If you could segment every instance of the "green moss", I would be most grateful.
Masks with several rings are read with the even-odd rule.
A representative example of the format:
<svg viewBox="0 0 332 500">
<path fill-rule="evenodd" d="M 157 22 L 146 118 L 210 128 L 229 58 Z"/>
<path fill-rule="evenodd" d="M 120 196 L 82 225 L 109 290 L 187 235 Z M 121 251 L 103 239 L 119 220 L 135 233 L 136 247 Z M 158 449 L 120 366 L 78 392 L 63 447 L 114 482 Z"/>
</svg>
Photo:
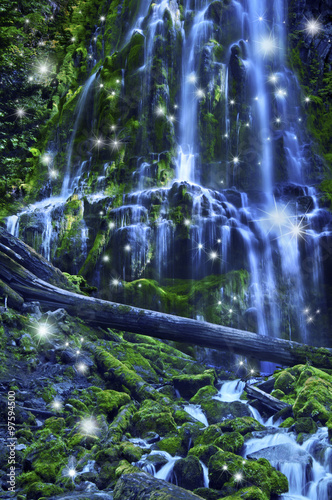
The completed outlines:
<svg viewBox="0 0 332 500">
<path fill-rule="evenodd" d="M 111 390 L 106 390 L 104 391 L 99 391 L 96 395 L 96 400 L 99 410 L 106 415 L 110 417 L 114 415 L 121 407 L 131 402 L 130 396 L 128 394 L 115 391 Z"/>
<path fill-rule="evenodd" d="M 143 437 L 150 432 L 156 432 L 160 435 L 163 436 L 169 433 L 176 431 L 176 425 L 171 412 L 171 409 L 166 407 L 162 404 L 149 400 L 143 402 L 142 406 L 136 414 L 134 414 L 132 424 L 132 431 L 135 435 Z"/>
<path fill-rule="evenodd" d="M 288 491 L 288 483 L 286 477 L 271 466 L 267 460 L 261 459 L 254 461 L 246 460 L 244 464 L 242 457 L 226 452 L 219 451 L 210 458 L 209 465 L 209 471 L 210 487 L 220 489 L 225 485 L 234 489 L 235 494 L 239 488 L 235 478 L 235 474 L 241 472 L 242 477 L 241 486 L 248 482 L 247 486 L 258 486 L 268 497 L 272 494 L 279 495 Z"/>
<path fill-rule="evenodd" d="M 193 455 L 197 457 L 204 463 L 207 465 L 211 457 L 212 456 L 219 451 L 221 451 L 219 447 L 215 445 L 195 445 L 194 447 L 189 450 L 188 455 Z"/>
<path fill-rule="evenodd" d="M 216 375 L 213 370 L 206 370 L 203 374 L 195 375 L 181 375 L 173 377 L 174 387 L 179 391 L 182 396 L 188 399 L 192 397 L 196 394 L 198 390 L 205 386 L 209 385 L 213 385 L 216 380 Z"/>
<path fill-rule="evenodd" d="M 228 432 L 230 433 L 226 433 L 219 437 L 214 441 L 214 445 L 215 445 L 225 451 L 231 452 L 237 454 L 239 453 L 244 443 L 244 439 L 242 435 L 240 433 L 236 432 Z"/>
<path fill-rule="evenodd" d="M 211 398 L 216 395 L 218 391 L 214 386 L 210 385 L 203 387 L 199 389 L 195 395 L 190 399 L 190 403 L 195 404 L 200 404 L 206 399 Z"/>
<path fill-rule="evenodd" d="M 240 417 L 232 419 L 228 419 L 217 425 L 224 432 L 230 432 L 234 431 L 244 435 L 251 432 L 264 430 L 265 427 L 263 425 L 253 418 L 248 416 Z"/>
</svg>

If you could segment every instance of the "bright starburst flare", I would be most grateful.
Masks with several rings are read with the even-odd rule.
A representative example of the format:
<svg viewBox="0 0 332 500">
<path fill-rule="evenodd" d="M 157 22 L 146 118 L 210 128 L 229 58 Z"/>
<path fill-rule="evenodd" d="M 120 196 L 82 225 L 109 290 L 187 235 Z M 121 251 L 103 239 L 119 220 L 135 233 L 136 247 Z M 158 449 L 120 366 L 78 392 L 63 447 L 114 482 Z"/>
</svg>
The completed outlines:
<svg viewBox="0 0 332 500">
<path fill-rule="evenodd" d="M 74 480 L 77 474 L 76 467 L 76 463 L 77 461 L 75 457 L 74 456 L 70 456 L 67 463 L 66 467 L 64 467 L 61 474 L 65 477 L 69 477 L 74 483 Z"/>
<path fill-rule="evenodd" d="M 22 108 L 18 108 L 16 111 L 16 115 L 20 118 L 23 118 L 24 117 L 26 113 L 24 109 Z"/>
<path fill-rule="evenodd" d="M 232 107 L 233 106 L 236 104 L 236 101 L 233 99 L 230 99 L 229 103 Z"/>
<path fill-rule="evenodd" d="M 77 371 L 84 375 L 85 374 L 86 374 L 88 370 L 88 366 L 84 363 L 82 362 L 75 365 Z"/>
<path fill-rule="evenodd" d="M 38 323 L 36 326 L 32 326 L 35 331 L 35 335 L 38 339 L 38 346 L 41 341 L 42 340 L 46 340 L 48 339 L 51 334 L 52 336 L 51 326 L 47 323 L 47 319 L 45 322 Z"/>
<path fill-rule="evenodd" d="M 305 104 L 309 104 L 311 101 L 310 97 L 309 96 L 305 96 L 303 99 L 303 101 Z"/>
<path fill-rule="evenodd" d="M 231 162 L 232 163 L 235 165 L 238 165 L 239 164 L 241 160 L 240 160 L 239 156 L 233 156 Z"/>
<path fill-rule="evenodd" d="M 111 141 L 110 146 L 113 152 L 119 150 L 122 144 L 121 140 L 117 137 L 115 137 L 114 140 Z"/>
<path fill-rule="evenodd" d="M 275 38 L 271 33 L 268 37 L 263 37 L 258 41 L 256 42 L 258 46 L 258 51 L 263 54 L 263 57 L 265 57 L 273 55 L 279 48 L 279 47 Z"/>
<path fill-rule="evenodd" d="M 52 409 L 57 412 L 58 412 L 62 411 L 63 407 L 63 404 L 61 400 L 57 399 L 55 399 L 51 404 Z"/>
<path fill-rule="evenodd" d="M 209 254 L 209 259 L 213 261 L 216 261 L 214 260 L 218 259 L 218 253 L 214 251 L 211 251 Z"/>
<path fill-rule="evenodd" d="M 44 75 L 48 73 L 49 71 L 49 66 L 47 64 L 43 63 L 42 63 L 38 66 L 38 70 L 40 74 Z"/>
<path fill-rule="evenodd" d="M 92 143 L 92 149 L 97 148 L 99 152 L 99 150 L 104 144 L 104 142 L 102 138 L 100 137 L 96 137 L 96 136 L 91 139 Z"/>
<path fill-rule="evenodd" d="M 114 230 L 116 226 L 115 222 L 113 221 L 112 220 L 109 224 L 109 226 L 108 226 L 110 230 Z"/>
<path fill-rule="evenodd" d="M 195 73 L 193 71 L 190 75 L 189 74 L 187 78 L 189 82 L 190 83 L 195 84 L 197 81 L 197 77 Z"/>
<path fill-rule="evenodd" d="M 234 476 L 234 480 L 237 482 L 241 482 L 243 479 L 243 475 L 240 473 L 236 473 Z"/>
<path fill-rule="evenodd" d="M 276 116 L 278 117 L 275 117 L 274 122 L 277 126 L 280 126 L 283 120 L 282 119 L 280 116 Z"/>
<path fill-rule="evenodd" d="M 159 116 L 163 116 L 165 115 L 165 111 L 163 107 L 161 106 L 157 106 L 156 110 L 155 111 L 158 117 Z"/>
<path fill-rule="evenodd" d="M 307 233 L 306 228 L 310 225 L 304 223 L 304 221 L 306 213 L 299 221 L 297 220 L 294 222 L 290 220 L 287 226 L 289 229 L 289 231 L 283 235 L 285 236 L 290 235 L 292 241 L 295 237 L 298 241 L 300 238 L 304 240 Z"/>
<path fill-rule="evenodd" d="M 109 262 L 110 258 L 108 255 L 104 255 L 102 258 L 102 261 L 105 262 Z"/>
<path fill-rule="evenodd" d="M 90 417 L 83 419 L 80 423 L 80 429 L 82 434 L 89 435 L 96 435 L 98 432 L 98 428 L 96 420 L 92 417 Z"/>
<path fill-rule="evenodd" d="M 191 225 L 191 221 L 188 219 L 184 219 L 184 225 L 189 226 Z"/>
<path fill-rule="evenodd" d="M 104 22 L 106 18 L 104 17 L 106 16 L 100 16 L 100 21 L 103 22 Z"/>
<path fill-rule="evenodd" d="M 56 179 L 58 176 L 58 171 L 54 170 L 55 169 L 50 169 L 49 172 L 49 177 L 52 179 Z"/>
<path fill-rule="evenodd" d="M 44 165 L 49 165 L 52 161 L 52 156 L 49 154 L 46 153 L 41 156 L 41 160 Z"/>
<path fill-rule="evenodd" d="M 279 89 L 276 89 L 275 93 L 275 97 L 278 99 L 285 99 L 286 95 L 287 97 L 287 92 L 286 90 L 282 88 L 277 88 Z"/>
<path fill-rule="evenodd" d="M 110 284 L 114 287 L 116 287 L 120 284 L 120 280 L 117 278 L 112 278 L 110 283 L 112 283 Z"/>
<path fill-rule="evenodd" d="M 281 237 L 283 234 L 283 228 L 287 226 L 291 217 L 286 211 L 289 204 L 282 206 L 278 205 L 274 197 L 274 207 L 270 213 L 262 209 L 258 209 L 267 216 L 259 219 L 253 220 L 253 222 L 261 222 L 266 223 L 269 227 L 267 234 L 273 231 L 275 227 L 278 227 Z"/>
<path fill-rule="evenodd" d="M 278 79 L 278 75 L 273 73 L 269 76 L 268 80 L 269 82 L 274 84 L 277 83 Z"/>
<path fill-rule="evenodd" d="M 174 115 L 170 115 L 169 117 L 168 115 L 168 119 L 172 124 L 175 120 L 175 119 Z"/>
<path fill-rule="evenodd" d="M 204 89 L 200 89 L 200 88 L 196 90 L 195 94 L 198 99 L 200 99 L 205 98 L 205 94 L 203 90 Z"/>
<path fill-rule="evenodd" d="M 322 29 L 322 26 L 318 19 L 310 19 L 312 20 L 307 20 L 305 30 L 303 31 L 305 31 L 312 36 L 314 36 L 318 34 Z"/>
<path fill-rule="evenodd" d="M 130 252 L 131 248 L 132 247 L 128 244 L 124 246 L 124 250 L 127 252 Z"/>
</svg>

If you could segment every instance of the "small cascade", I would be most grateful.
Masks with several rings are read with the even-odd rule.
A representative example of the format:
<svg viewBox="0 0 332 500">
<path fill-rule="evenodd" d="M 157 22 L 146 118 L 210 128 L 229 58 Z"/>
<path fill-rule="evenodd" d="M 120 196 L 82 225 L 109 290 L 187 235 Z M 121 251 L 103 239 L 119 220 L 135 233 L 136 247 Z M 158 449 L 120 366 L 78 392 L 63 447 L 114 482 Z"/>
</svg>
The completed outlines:
<svg viewBox="0 0 332 500">
<path fill-rule="evenodd" d="M 199 421 L 205 425 L 206 427 L 208 426 L 208 422 L 206 416 L 199 405 L 196 405 L 191 404 L 184 406 L 184 410 L 195 419 Z"/>
<path fill-rule="evenodd" d="M 236 380 L 228 382 L 224 382 L 221 387 L 217 395 L 212 398 L 217 399 L 221 401 L 228 402 L 240 401 L 240 399 L 245 387 L 245 382 L 241 381 L 240 379 L 236 379 Z"/>
<path fill-rule="evenodd" d="M 176 456 L 172 457 L 170 454 L 164 451 L 158 451 L 157 453 L 165 457 L 168 461 L 159 471 L 154 474 L 156 478 L 165 480 L 174 484 L 178 484 L 177 483 L 176 477 L 173 470 L 176 462 L 182 458 L 178 456 Z"/>
</svg>

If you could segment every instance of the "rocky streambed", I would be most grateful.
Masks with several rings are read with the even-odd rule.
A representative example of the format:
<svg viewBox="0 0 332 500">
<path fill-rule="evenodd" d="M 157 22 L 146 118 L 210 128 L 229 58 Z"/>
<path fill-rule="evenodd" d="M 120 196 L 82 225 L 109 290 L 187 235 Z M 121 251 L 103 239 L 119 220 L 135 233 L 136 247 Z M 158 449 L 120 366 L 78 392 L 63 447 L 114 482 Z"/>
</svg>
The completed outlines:
<svg viewBox="0 0 332 500">
<path fill-rule="evenodd" d="M 6 476 L 8 464 L 7 429 L 1 426 L 1 498 L 34 499 L 91 499 L 118 500 L 187 499 L 202 498 L 207 500 L 232 499 L 306 499 L 329 500 L 332 494 L 332 455 L 331 436 L 332 374 L 305 364 L 275 372 L 266 382 L 261 376 L 249 383 L 259 382 L 261 389 L 287 404 L 278 414 L 259 401 L 248 397 L 245 382 L 237 377 L 251 370 L 234 362 L 234 373 L 221 371 L 223 353 L 217 368 L 202 364 L 202 354 L 191 346 L 164 342 L 134 334 L 89 327 L 79 319 L 70 317 L 63 309 L 42 314 L 37 303 L 23 305 L 20 312 L 2 307 L 0 334 L 2 364 L 1 371 L 1 419 L 7 421 L 7 391 L 14 391 L 16 400 L 16 493 L 9 492 Z"/>
</svg>

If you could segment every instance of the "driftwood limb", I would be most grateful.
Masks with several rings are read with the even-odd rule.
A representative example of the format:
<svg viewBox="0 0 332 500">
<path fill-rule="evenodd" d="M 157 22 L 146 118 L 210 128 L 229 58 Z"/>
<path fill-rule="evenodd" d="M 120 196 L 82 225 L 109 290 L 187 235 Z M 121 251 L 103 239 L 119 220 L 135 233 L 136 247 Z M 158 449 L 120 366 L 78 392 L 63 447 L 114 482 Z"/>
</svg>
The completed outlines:
<svg viewBox="0 0 332 500">
<path fill-rule="evenodd" d="M 236 353 L 278 363 L 282 365 L 291 365 L 309 362 L 323 368 L 332 368 L 332 349 L 320 348 L 309 346 L 286 340 L 262 336 L 254 333 L 195 320 L 119 304 L 81 295 L 59 287 L 46 281 L 44 277 L 51 276 L 53 283 L 61 272 L 31 249 L 33 261 L 33 267 L 29 262 L 29 247 L 19 240 L 9 235 L 5 230 L 0 229 L 0 277 L 10 288 L 23 297 L 25 301 L 39 301 L 42 306 L 49 309 L 65 308 L 69 314 L 77 316 L 89 323 L 168 340 L 189 343 Z M 14 254 L 24 255 L 23 261 Z M 8 244 L 10 240 L 10 251 L 7 252 Z M 16 241 L 19 249 L 15 246 Z"/>
<path fill-rule="evenodd" d="M 263 391 L 257 387 L 247 384 L 246 383 L 245 391 L 247 392 L 248 396 L 258 400 L 265 406 L 269 408 L 270 410 L 275 411 L 279 411 L 289 407 L 290 408 L 292 407 L 289 404 L 281 401 L 267 393 Z"/>
</svg>

